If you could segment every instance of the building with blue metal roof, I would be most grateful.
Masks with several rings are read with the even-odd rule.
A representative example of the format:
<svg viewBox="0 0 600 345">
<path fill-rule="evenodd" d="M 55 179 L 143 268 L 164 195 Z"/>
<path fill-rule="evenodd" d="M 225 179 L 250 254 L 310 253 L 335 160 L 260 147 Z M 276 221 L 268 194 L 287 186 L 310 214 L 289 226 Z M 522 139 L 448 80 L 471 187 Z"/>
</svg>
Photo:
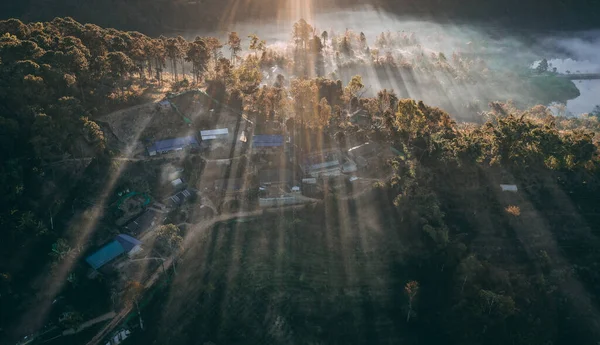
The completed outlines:
<svg viewBox="0 0 600 345">
<path fill-rule="evenodd" d="M 120 234 L 114 240 L 104 246 L 93 254 L 86 258 L 86 262 L 95 270 L 96 270 L 125 253 L 129 253 L 137 248 L 141 245 L 140 241 L 128 235 Z"/>
<path fill-rule="evenodd" d="M 284 144 L 284 139 L 283 135 L 254 135 L 253 138 L 253 147 L 255 148 L 278 147 L 282 147 Z"/>
<path fill-rule="evenodd" d="M 148 147 L 148 152 L 151 157 L 159 153 L 165 153 L 182 150 L 187 147 L 199 147 L 199 143 L 195 136 L 186 136 L 188 137 L 183 137 L 163 140 L 155 142 L 152 146 Z"/>
<path fill-rule="evenodd" d="M 228 128 L 219 128 L 221 129 L 204 130 L 200 131 L 201 140 L 204 141 L 208 140 L 225 139 L 229 139 L 229 132 Z"/>
<path fill-rule="evenodd" d="M 128 253 L 138 246 L 141 245 L 141 242 L 135 238 L 131 236 L 125 234 L 121 234 L 116 237 L 116 239 L 121 245 L 126 253 Z"/>
</svg>

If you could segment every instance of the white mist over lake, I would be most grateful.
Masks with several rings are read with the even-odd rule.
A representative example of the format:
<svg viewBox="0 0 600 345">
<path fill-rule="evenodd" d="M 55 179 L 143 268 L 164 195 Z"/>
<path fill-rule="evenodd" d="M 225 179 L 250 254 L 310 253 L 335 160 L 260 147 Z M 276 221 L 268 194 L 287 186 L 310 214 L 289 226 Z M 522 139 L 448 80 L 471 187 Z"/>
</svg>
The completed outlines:
<svg viewBox="0 0 600 345">
<path fill-rule="evenodd" d="M 600 80 L 582 80 L 578 81 L 574 81 L 581 94 L 578 98 L 571 100 L 567 101 L 566 108 L 569 113 L 574 116 L 585 113 L 590 113 L 594 108 L 596 106 L 600 105 Z"/>
<path fill-rule="evenodd" d="M 600 73 L 600 30 L 573 33 L 566 35 L 545 37 L 542 44 L 556 55 L 549 54 L 547 57 L 550 69 L 556 68 L 558 73 L 570 73 L 574 74 L 595 73 Z M 600 105 L 600 80 L 575 80 L 574 82 L 581 94 L 580 96 L 575 99 L 567 101 L 566 106 L 566 115 L 575 116 L 585 113 L 589 113 L 593 110 L 595 106 Z M 552 110 L 557 113 L 556 108 Z M 555 55 L 558 58 L 551 58 Z"/>
<path fill-rule="evenodd" d="M 470 25 L 466 23 L 439 23 L 411 18 L 401 17 L 376 10 L 370 7 L 365 7 L 360 9 L 321 13 L 303 18 L 315 27 L 318 35 L 325 30 L 332 34 L 340 34 L 347 30 L 362 32 L 366 35 L 369 45 L 374 46 L 376 36 L 384 31 L 414 33 L 425 51 L 442 52 L 449 57 L 455 52 L 482 58 L 490 68 L 508 68 L 516 71 L 527 67 L 544 58 L 561 73 L 600 73 L 600 31 L 574 32 L 567 33 L 555 32 L 538 33 L 507 30 L 499 26 Z M 212 35 L 226 42 L 227 32 L 236 30 L 243 40 L 242 45 L 246 48 L 248 43 L 247 35 L 256 34 L 270 46 L 283 47 L 290 42 L 293 23 L 299 19 L 287 16 L 269 21 L 254 21 L 250 19 L 245 22 L 231 23 L 218 32 L 178 32 L 170 34 L 180 34 L 187 39 L 192 39 L 198 35 Z M 454 102 L 463 104 L 481 96 L 481 92 L 498 101 L 506 101 L 513 98 L 518 91 L 506 80 L 498 80 L 490 85 L 458 93 L 449 91 L 444 97 Z M 580 97 L 568 101 L 566 105 L 568 112 L 575 115 L 591 112 L 595 105 L 600 104 L 600 80 L 588 80 L 584 81 L 574 81 L 581 93 Z M 431 93 L 427 88 L 416 88 L 410 90 L 409 97 L 424 100 L 436 106 L 440 95 Z M 372 90 L 377 90 L 386 85 L 395 85 L 393 80 L 381 81 L 363 74 L 363 82 Z"/>
<path fill-rule="evenodd" d="M 598 40 L 590 46 L 579 43 L 570 47 L 570 51 L 574 56 L 578 57 L 582 60 L 576 60 L 571 58 L 563 59 L 552 59 L 548 60 L 550 69 L 556 68 L 558 73 L 582 74 L 591 73 L 600 73 L 600 40 Z M 591 112 L 595 106 L 600 105 L 600 80 L 574 80 L 575 85 L 579 90 L 581 95 L 575 99 L 566 101 L 566 115 L 573 116 Z M 553 107 L 553 111 L 558 114 L 556 107 Z M 573 41 L 578 42 L 578 38 Z M 592 61 L 586 58 L 592 58 Z"/>
</svg>

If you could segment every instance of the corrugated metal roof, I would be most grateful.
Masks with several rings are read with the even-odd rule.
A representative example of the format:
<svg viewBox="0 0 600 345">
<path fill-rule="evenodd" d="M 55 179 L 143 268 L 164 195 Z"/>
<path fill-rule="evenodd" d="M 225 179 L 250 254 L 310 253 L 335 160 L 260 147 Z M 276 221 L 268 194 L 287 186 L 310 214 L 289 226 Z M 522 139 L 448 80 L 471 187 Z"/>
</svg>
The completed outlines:
<svg viewBox="0 0 600 345">
<path fill-rule="evenodd" d="M 518 187 L 516 185 L 512 184 L 500 184 L 502 191 L 516 192 L 518 191 Z"/>
<path fill-rule="evenodd" d="M 362 156 L 366 156 L 366 157 L 374 155 L 376 155 L 379 151 L 378 145 L 374 143 L 366 143 L 352 148 L 348 150 L 348 153 L 355 157 Z"/>
<path fill-rule="evenodd" d="M 103 247 L 99 250 L 85 259 L 94 269 L 98 269 L 106 264 L 124 253 L 125 251 L 123 247 L 119 241 L 114 240 Z"/>
<path fill-rule="evenodd" d="M 183 137 L 171 139 L 163 140 L 155 142 L 155 144 L 149 148 L 149 151 L 163 152 L 164 151 L 171 151 L 186 148 L 184 147 L 198 145 L 197 139 L 193 136 L 186 136 L 188 137 Z"/>
<path fill-rule="evenodd" d="M 155 221 L 156 217 L 156 213 L 151 210 L 146 210 L 143 214 L 125 226 L 127 230 L 135 235 L 138 235 L 151 227 Z"/>
<path fill-rule="evenodd" d="M 137 246 L 141 244 L 140 241 L 128 235 L 121 234 L 116 237 L 116 239 L 106 245 L 91 255 L 86 258 L 86 262 L 95 269 L 98 269 L 119 256 L 130 251 Z"/>
<path fill-rule="evenodd" d="M 135 246 L 140 245 L 141 245 L 141 242 L 135 238 L 131 236 L 125 234 L 121 234 L 117 236 L 116 240 L 120 243 L 126 253 L 132 250 Z"/>
<path fill-rule="evenodd" d="M 192 193 L 186 189 L 186 190 L 181 191 L 178 193 L 170 197 L 170 199 L 173 203 L 177 205 L 181 205 L 184 201 L 192 195 Z"/>
<path fill-rule="evenodd" d="M 331 161 L 314 164 L 310 166 L 309 167 L 310 170 L 315 170 L 326 169 L 339 166 L 340 164 L 338 160 L 333 160 L 335 161 Z"/>
<path fill-rule="evenodd" d="M 341 159 L 342 159 L 341 154 L 339 150 L 325 150 L 320 152 L 316 152 L 308 155 L 304 158 L 304 164 L 307 168 L 312 169 L 316 169 L 334 165 L 339 164 Z"/>
<path fill-rule="evenodd" d="M 215 139 L 220 136 L 228 136 L 229 133 L 228 128 L 223 128 L 221 129 L 205 130 L 200 132 L 201 138 L 203 140 L 210 140 Z"/>
<path fill-rule="evenodd" d="M 283 145 L 284 141 L 284 139 L 282 135 L 254 135 L 253 138 L 253 147 L 278 147 Z"/>
</svg>

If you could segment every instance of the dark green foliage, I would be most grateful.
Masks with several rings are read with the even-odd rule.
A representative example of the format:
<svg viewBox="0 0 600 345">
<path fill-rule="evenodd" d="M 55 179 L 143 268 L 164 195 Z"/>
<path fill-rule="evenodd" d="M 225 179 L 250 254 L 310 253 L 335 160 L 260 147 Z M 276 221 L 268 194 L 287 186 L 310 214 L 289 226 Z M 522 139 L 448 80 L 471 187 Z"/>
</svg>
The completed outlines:
<svg viewBox="0 0 600 345">
<path fill-rule="evenodd" d="M 594 114 L 574 120 L 551 116 L 543 106 L 520 112 L 507 104 L 493 103 L 483 126 L 457 125 L 446 112 L 409 99 L 399 100 L 393 91 L 382 90 L 373 98 L 360 98 L 364 85 L 357 75 L 345 89 L 341 82 L 323 78 L 292 78 L 289 83 L 282 75 L 273 76 L 274 85 L 259 86 L 263 68 L 285 65 L 287 58 L 263 47 L 257 36 L 251 36 L 252 57 L 240 60 L 240 38 L 233 32 L 229 38 L 232 60 L 219 56 L 219 41 L 202 36 L 189 43 L 180 37 L 152 39 L 141 34 L 80 24 L 70 18 L 58 18 L 48 23 L 24 24 L 16 20 L 0 21 L 0 195 L 0 275 L 1 329 L 12 329 L 33 303 L 37 290 L 28 287 L 45 270 L 56 273 L 61 263 L 69 262 L 87 249 L 72 244 L 71 237 L 85 242 L 85 229 L 70 233 L 66 224 L 76 210 L 73 200 L 84 196 L 108 198 L 110 179 L 121 164 L 107 152 L 107 138 L 95 114 L 126 101 L 132 85 L 159 84 L 168 61 L 178 87 L 186 87 L 201 81 L 209 62 L 216 64 L 207 83 L 207 94 L 239 111 L 245 110 L 260 122 L 285 121 L 298 146 L 308 151 L 336 144 L 341 148 L 370 141 L 378 142 L 386 153 L 391 145 L 397 153 L 382 165 L 387 175 L 359 196 L 341 198 L 333 188 L 325 190 L 324 200 L 309 206 L 264 213 L 257 221 L 233 226 L 219 224 L 198 241 L 183 241 L 183 231 L 171 223 L 156 231 L 158 249 L 166 256 L 186 248 L 169 299 L 161 299 L 148 316 L 149 332 L 137 334 L 148 343 L 259 343 L 550 344 L 588 343 L 597 336 L 588 322 L 598 304 L 599 221 L 600 165 L 594 131 L 600 130 Z M 294 25 L 296 75 L 320 75 L 318 62 L 329 36 L 325 31 L 319 38 L 303 19 Z M 62 289 L 79 312 L 86 309 L 83 289 L 100 289 L 98 300 L 106 300 L 106 288 L 81 282 L 85 269 L 78 265 L 66 277 Z M 53 179 L 55 162 L 93 158 L 93 162 L 79 179 Z M 354 45 L 349 32 L 334 43 L 338 52 L 349 57 L 367 49 L 366 37 L 361 33 Z M 221 213 L 245 211 L 242 199 L 230 200 L 218 205 Z M 556 92 L 570 87 L 544 70 L 534 84 L 549 78 L 559 83 Z M 131 302 L 142 299 L 143 289 L 138 282 L 126 297 Z M 349 111 L 366 114 L 365 124 L 354 124 L 346 117 Z M 511 195 L 498 190 L 501 183 L 517 184 L 519 192 Z M 79 314 L 66 314 L 65 327 L 75 326 L 83 320 Z M 180 210 L 170 214 L 170 222 L 185 223 L 186 213 Z M 383 33 L 375 45 L 386 47 L 394 37 Z M 193 81 L 186 79 L 184 60 L 192 64 Z M 388 67 L 402 67 L 387 56 L 380 62 Z M 148 180 L 131 189 L 150 189 Z M 316 57 L 316 74 L 306 62 Z M 107 306 L 94 300 L 93 312 Z M 187 163 L 185 170 L 190 172 L 199 165 Z M 186 224 L 185 233 L 193 235 L 193 226 Z M 439 54 L 433 57 L 446 64 L 446 57 Z M 338 188 L 352 190 L 352 182 Z M 82 214 L 95 222 L 97 215 Z M 257 193 L 244 195 L 255 200 Z"/>
<path fill-rule="evenodd" d="M 552 73 L 532 76 L 529 81 L 529 87 L 533 96 L 537 100 L 541 103 L 546 104 L 553 102 L 565 102 L 568 100 L 576 98 L 580 95 L 580 91 L 572 81 L 566 78 L 559 77 Z"/>
<path fill-rule="evenodd" d="M 560 130 L 536 108 L 523 112 L 513 111 L 505 104 L 493 104 L 488 123 L 474 127 L 457 126 L 444 111 L 410 100 L 399 100 L 397 106 L 388 105 L 395 96 L 384 91 L 374 101 L 388 117 L 385 127 L 368 129 L 366 136 L 375 136 L 379 130 L 404 152 L 391 163 L 394 173 L 389 181 L 358 197 L 345 200 L 329 193 L 322 203 L 292 210 L 274 210 L 251 222 L 220 224 L 188 248 L 178 268 L 181 275 L 171 286 L 170 295 L 152 305 L 152 331 L 140 335 L 139 344 L 153 341 L 186 344 L 192 341 L 222 343 L 279 343 L 283 342 L 363 344 L 367 343 L 450 344 L 554 344 L 586 343 L 595 339 L 595 329 L 585 321 L 590 314 L 580 308 L 580 298 L 588 298 L 596 307 L 598 278 L 597 223 L 583 221 L 577 209 L 593 211 L 600 206 L 591 196 L 599 192 L 597 149 L 591 132 Z M 499 192 L 499 183 L 516 183 L 520 189 L 516 195 Z M 508 204 L 519 208 L 519 214 L 505 211 Z M 168 311 L 169 317 L 160 317 L 162 311 Z M 330 133 L 346 133 L 325 128 Z"/>
<path fill-rule="evenodd" d="M 545 58 L 541 60 L 536 68 L 537 72 L 540 73 L 544 73 L 548 71 L 549 66 L 548 62 Z"/>
<path fill-rule="evenodd" d="M 111 29 L 103 29 L 93 25 L 82 25 L 70 18 L 56 18 L 51 22 L 26 24 L 14 19 L 0 22 L 0 141 L 2 148 L 0 155 L 0 178 L 3 190 L 0 196 L 0 223 L 3 230 L 0 236 L 0 272 L 14 278 L 9 281 L 12 291 L 22 291 L 20 295 L 2 294 L 3 310 L 0 321 L 0 328 L 10 329 L 8 322 L 18 322 L 14 314 L 21 303 L 30 303 L 30 280 L 52 263 L 43 255 L 65 230 L 65 204 L 82 195 L 69 195 L 79 180 L 69 178 L 69 169 L 59 169 L 51 163 L 67 159 L 93 158 L 100 159 L 106 155 L 106 141 L 103 130 L 94 120 L 90 110 L 107 109 L 107 99 L 112 97 L 117 103 L 124 99 L 129 85 L 136 74 L 144 79 L 146 66 L 156 65 L 153 55 L 145 55 L 151 39 L 136 32 L 127 33 Z"/>
</svg>

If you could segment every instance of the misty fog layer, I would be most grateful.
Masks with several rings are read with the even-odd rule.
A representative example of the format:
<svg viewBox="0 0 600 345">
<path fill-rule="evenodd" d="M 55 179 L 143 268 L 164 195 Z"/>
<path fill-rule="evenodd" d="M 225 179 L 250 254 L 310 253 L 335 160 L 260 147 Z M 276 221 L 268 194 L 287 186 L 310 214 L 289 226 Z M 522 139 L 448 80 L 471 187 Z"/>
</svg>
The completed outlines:
<svg viewBox="0 0 600 345">
<path fill-rule="evenodd" d="M 326 41 L 324 71 L 326 76 L 340 79 L 346 84 L 354 74 L 360 74 L 366 87 L 365 96 L 371 96 L 383 88 L 392 89 L 401 97 L 417 99 L 442 108 L 460 118 L 469 119 L 478 112 L 487 109 L 487 102 L 513 100 L 518 106 L 530 106 L 538 103 L 567 102 L 570 112 L 577 114 L 592 111 L 597 101 L 594 95 L 598 89 L 598 81 L 575 82 L 582 95 L 575 100 L 569 100 L 578 96 L 554 95 L 547 99 L 523 77 L 535 61 L 545 58 L 563 74 L 569 69 L 593 72 L 599 69 L 600 53 L 600 32 L 583 32 L 564 34 L 554 32 L 543 35 L 509 31 L 496 27 L 473 26 L 465 24 L 443 24 L 394 16 L 365 7 L 361 10 L 321 13 L 305 19 L 315 27 L 315 34 L 320 35 L 322 31 L 327 31 L 330 37 L 340 37 L 352 31 L 355 36 L 360 32 L 364 33 L 372 56 L 377 37 L 383 32 L 390 33 L 398 38 L 411 37 L 410 42 L 405 44 L 391 44 L 378 47 L 375 60 L 390 57 L 399 65 L 403 63 L 412 65 L 410 71 L 393 68 L 373 68 L 371 56 L 355 46 L 351 57 L 336 60 L 332 49 L 328 58 Z M 236 31 L 243 37 L 252 33 L 266 41 L 270 48 L 289 51 L 292 45 L 291 32 L 294 21 L 281 19 L 270 22 L 247 22 L 231 24 L 226 30 Z M 190 40 L 197 35 L 215 35 L 226 42 L 226 33 L 186 32 L 182 36 Z M 441 52 L 448 61 L 438 61 Z M 427 60 L 425 65 L 419 63 L 423 59 Z M 299 17 L 307 11 L 299 11 Z"/>
<path fill-rule="evenodd" d="M 576 74 L 593 73 L 600 73 L 600 31 L 588 31 L 573 33 L 568 35 L 552 36 L 546 37 L 541 40 L 543 46 L 553 53 L 547 55 L 549 64 L 552 68 L 556 68 L 558 73 L 572 73 Z M 581 94 L 578 98 L 566 101 L 566 115 L 578 115 L 584 113 L 588 113 L 593 110 L 595 106 L 600 105 L 600 80 L 576 80 L 575 83 Z M 555 113 L 560 113 L 560 111 L 555 111 Z"/>
</svg>

